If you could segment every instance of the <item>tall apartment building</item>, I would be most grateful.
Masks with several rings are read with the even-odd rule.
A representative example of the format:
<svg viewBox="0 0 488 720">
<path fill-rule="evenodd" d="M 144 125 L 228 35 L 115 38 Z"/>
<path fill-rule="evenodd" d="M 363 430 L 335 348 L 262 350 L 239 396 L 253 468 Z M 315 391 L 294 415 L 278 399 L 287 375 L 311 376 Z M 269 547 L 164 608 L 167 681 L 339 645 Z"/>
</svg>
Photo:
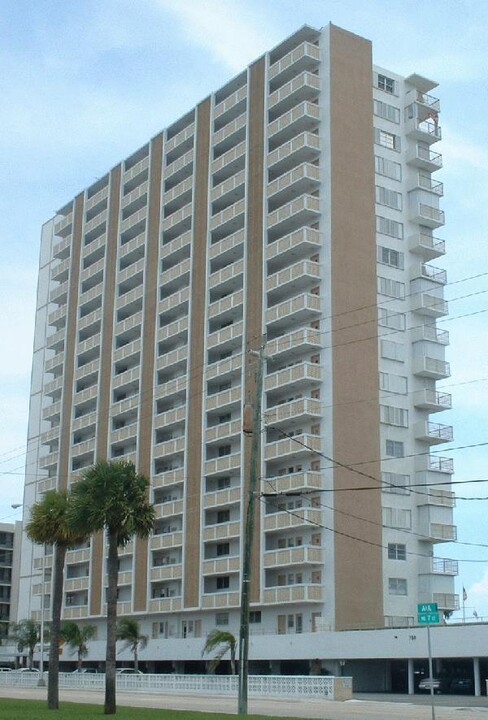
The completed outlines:
<svg viewBox="0 0 488 720">
<path fill-rule="evenodd" d="M 9 624 L 17 621 L 18 584 L 20 549 L 22 530 L 21 523 L 2 523 L 0 525 L 0 641 L 5 641 L 9 634 Z M 0 662 L 4 660 L 5 653 L 0 652 Z"/>
<path fill-rule="evenodd" d="M 49 488 L 66 488 L 82 469 L 103 458 L 131 460 L 149 477 L 157 518 L 152 538 L 126 546 L 120 559 L 119 614 L 137 616 L 152 639 L 146 654 L 155 661 L 165 656 L 163 639 L 174 638 L 173 659 L 185 659 L 190 638 L 203 638 L 215 626 L 238 631 L 244 514 L 248 499 L 251 440 L 242 431 L 243 404 L 256 402 L 256 351 L 264 344 L 262 419 L 251 595 L 251 631 L 266 637 L 324 630 L 410 625 L 415 620 L 417 602 L 436 602 L 442 611 L 459 607 L 453 584 L 457 563 L 442 556 L 442 543 L 457 537 L 452 517 L 451 460 L 438 454 L 437 445 L 452 440 L 452 428 L 430 417 L 452 405 L 450 395 L 436 390 L 436 381 L 450 376 L 445 354 L 449 334 L 435 323 L 448 312 L 442 295 L 447 273 L 429 263 L 445 254 L 445 245 L 434 233 L 445 221 L 439 203 L 444 188 L 435 175 L 443 160 L 433 146 L 441 137 L 438 100 L 430 94 L 437 84 L 417 74 L 404 77 L 372 65 L 370 42 L 331 25 L 319 30 L 305 26 L 255 62 L 68 203 L 43 227 L 33 368 L 26 507 Z M 89 545 L 67 552 L 64 618 L 97 620 L 104 612 L 103 537 L 94 537 Z M 41 586 L 30 577 L 41 567 L 40 551 L 24 540 L 21 603 L 38 617 Z M 43 588 L 49 605 L 50 581 Z"/>
</svg>

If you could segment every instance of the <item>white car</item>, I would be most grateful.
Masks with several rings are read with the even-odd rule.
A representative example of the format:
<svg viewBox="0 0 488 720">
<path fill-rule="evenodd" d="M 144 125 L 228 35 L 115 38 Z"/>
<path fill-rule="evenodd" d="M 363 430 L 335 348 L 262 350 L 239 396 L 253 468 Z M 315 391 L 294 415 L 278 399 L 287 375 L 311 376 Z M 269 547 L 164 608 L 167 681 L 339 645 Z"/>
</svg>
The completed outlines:
<svg viewBox="0 0 488 720">
<path fill-rule="evenodd" d="M 118 674 L 134 674 L 138 675 L 143 674 L 141 670 L 136 670 L 135 668 L 131 668 L 127 667 L 128 668 L 118 668 L 116 672 Z"/>
</svg>

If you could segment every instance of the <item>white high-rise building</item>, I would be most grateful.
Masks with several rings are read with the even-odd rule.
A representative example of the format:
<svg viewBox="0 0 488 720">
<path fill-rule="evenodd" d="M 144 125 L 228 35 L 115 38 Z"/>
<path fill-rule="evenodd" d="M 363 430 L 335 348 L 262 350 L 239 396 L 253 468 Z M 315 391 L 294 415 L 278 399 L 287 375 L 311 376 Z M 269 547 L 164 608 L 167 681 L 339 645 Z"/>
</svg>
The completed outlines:
<svg viewBox="0 0 488 720">
<path fill-rule="evenodd" d="M 452 460 L 439 454 L 437 445 L 452 440 L 452 427 L 439 423 L 437 413 L 450 407 L 451 396 L 436 389 L 436 381 L 450 376 L 445 354 L 449 334 L 436 323 L 448 313 L 443 291 L 447 273 L 433 264 L 446 250 L 435 231 L 445 223 L 441 203 L 439 101 L 430 94 L 437 84 L 415 73 L 406 78 L 372 65 L 371 42 L 331 25 L 319 31 L 305 25 L 73 199 L 43 227 L 34 354 L 25 505 L 29 507 L 48 488 L 67 488 L 80 471 L 100 459 L 128 459 L 149 477 L 158 520 L 149 541 L 133 542 L 121 552 L 118 614 L 138 617 L 151 640 L 145 653 L 151 662 L 199 660 L 204 637 L 217 626 L 238 633 L 244 515 L 247 506 L 251 441 L 242 431 L 243 404 L 256 402 L 255 351 L 264 343 L 262 425 L 251 592 L 251 629 L 264 638 L 272 661 L 274 636 L 309 634 L 312 658 L 317 630 L 408 626 L 416 620 L 417 603 L 436 602 L 443 612 L 458 608 L 454 587 L 457 563 L 443 556 L 442 543 L 456 538 L 451 487 Z M 89 545 L 67 552 L 63 618 L 103 622 L 105 578 L 103 537 L 94 537 Z M 24 540 L 20 600 L 26 614 L 39 616 L 41 551 Z M 291 637 L 289 658 L 298 658 Z"/>
</svg>

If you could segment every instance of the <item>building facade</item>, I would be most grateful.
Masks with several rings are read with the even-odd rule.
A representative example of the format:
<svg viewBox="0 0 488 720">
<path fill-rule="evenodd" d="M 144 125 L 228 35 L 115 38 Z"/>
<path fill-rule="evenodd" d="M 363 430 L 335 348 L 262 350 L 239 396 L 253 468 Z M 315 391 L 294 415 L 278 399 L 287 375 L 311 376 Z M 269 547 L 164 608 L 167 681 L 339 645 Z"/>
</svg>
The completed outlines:
<svg viewBox="0 0 488 720">
<path fill-rule="evenodd" d="M 149 541 L 133 541 L 120 553 L 119 614 L 137 616 L 152 639 L 146 652 L 150 659 L 184 660 L 187 638 L 204 638 L 215 626 L 238 632 L 244 516 L 248 501 L 252 438 L 243 433 L 243 406 L 256 404 L 257 373 L 263 374 L 256 519 L 251 578 L 251 632 L 265 636 L 309 634 L 312 657 L 316 632 L 412 625 L 418 602 L 435 602 L 446 613 L 459 607 L 454 585 L 456 562 L 442 556 L 442 543 L 457 538 L 453 523 L 452 462 L 434 446 L 452 440 L 452 428 L 430 417 L 451 406 L 451 396 L 436 389 L 436 381 L 450 376 L 445 354 L 449 334 L 436 324 L 448 311 L 443 296 L 446 272 L 430 264 L 446 251 L 434 231 L 443 225 L 442 184 L 434 177 L 443 160 L 433 146 L 441 137 L 438 100 L 429 94 L 436 84 L 417 74 L 406 77 L 373 66 L 369 41 L 331 25 L 319 30 L 304 26 L 68 203 L 43 227 L 33 368 L 25 502 L 27 509 L 47 489 L 69 487 L 81 470 L 99 459 L 129 459 L 149 478 L 158 520 Z M 64 618 L 94 622 L 105 614 L 104 538 L 97 535 L 88 545 L 67 551 Z M 49 608 L 50 578 L 42 585 L 32 579 L 52 559 L 23 539 L 21 594 L 24 615 L 39 617 L 41 591 Z M 164 658 L 164 641 L 170 637 L 176 658 Z M 261 347 L 265 356 L 260 366 L 255 356 Z"/>
</svg>

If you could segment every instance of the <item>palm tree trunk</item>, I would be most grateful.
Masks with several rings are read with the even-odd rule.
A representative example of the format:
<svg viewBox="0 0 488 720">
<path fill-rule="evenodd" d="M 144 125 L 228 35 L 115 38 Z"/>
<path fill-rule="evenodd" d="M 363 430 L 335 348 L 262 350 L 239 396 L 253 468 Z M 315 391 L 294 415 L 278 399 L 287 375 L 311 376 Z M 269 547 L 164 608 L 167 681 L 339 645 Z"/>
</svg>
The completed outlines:
<svg viewBox="0 0 488 720">
<path fill-rule="evenodd" d="M 63 594 L 64 568 L 66 551 L 66 547 L 61 545 L 56 544 L 54 548 L 53 589 L 51 625 L 48 676 L 48 709 L 59 709 L 59 645 L 61 626 L 61 613 Z"/>
<path fill-rule="evenodd" d="M 109 531 L 108 540 L 108 552 L 107 573 L 108 577 L 107 600 L 107 634 L 106 657 L 105 694 L 104 714 L 116 714 L 116 646 L 117 624 L 117 595 L 118 573 L 118 555 L 117 534 Z"/>
<path fill-rule="evenodd" d="M 138 668 L 138 653 L 137 644 L 134 649 L 134 668 L 137 672 Z"/>
</svg>

